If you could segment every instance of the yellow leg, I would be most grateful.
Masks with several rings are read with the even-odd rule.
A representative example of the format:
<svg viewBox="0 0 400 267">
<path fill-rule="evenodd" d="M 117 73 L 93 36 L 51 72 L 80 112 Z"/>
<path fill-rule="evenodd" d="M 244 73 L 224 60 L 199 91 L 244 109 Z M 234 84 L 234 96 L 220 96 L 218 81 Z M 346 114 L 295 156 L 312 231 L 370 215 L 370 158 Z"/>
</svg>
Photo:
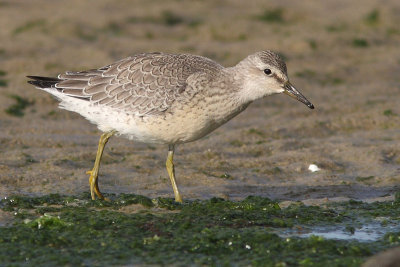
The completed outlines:
<svg viewBox="0 0 400 267">
<path fill-rule="evenodd" d="M 94 166 L 92 170 L 85 173 L 90 174 L 89 181 L 91 196 L 92 200 L 95 200 L 95 193 L 99 199 L 105 199 L 105 198 L 100 191 L 98 185 L 98 175 L 100 164 L 100 163 L 104 148 L 110 137 L 115 134 L 115 131 L 111 131 L 101 135 L 99 142 L 98 148 L 95 161 Z"/>
<path fill-rule="evenodd" d="M 175 179 L 175 174 L 173 161 L 174 149 L 174 145 L 170 145 L 169 148 L 168 155 L 167 159 L 166 164 L 167 171 L 169 175 L 173 189 L 175 197 L 175 201 L 178 202 L 182 203 L 182 199 L 177 186 Z"/>
</svg>

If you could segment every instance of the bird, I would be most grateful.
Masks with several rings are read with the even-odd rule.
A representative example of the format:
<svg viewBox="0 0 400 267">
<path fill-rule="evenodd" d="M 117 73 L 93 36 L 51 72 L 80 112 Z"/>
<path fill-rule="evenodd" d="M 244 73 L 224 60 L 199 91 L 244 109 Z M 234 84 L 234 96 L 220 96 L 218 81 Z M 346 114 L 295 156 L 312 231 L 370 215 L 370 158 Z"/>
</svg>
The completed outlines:
<svg viewBox="0 0 400 267">
<path fill-rule="evenodd" d="M 30 84 L 54 96 L 60 101 L 59 108 L 78 113 L 97 126 L 102 131 L 93 168 L 88 171 L 91 199 L 106 199 L 99 189 L 98 178 L 100 163 L 104 148 L 110 137 L 114 135 L 122 136 L 134 141 L 151 144 L 160 144 L 168 146 L 166 167 L 172 186 L 176 202 L 182 202 L 182 197 L 178 189 L 173 161 L 175 146 L 200 139 L 242 112 L 254 101 L 270 95 L 283 93 L 298 100 L 313 110 L 315 106 L 290 83 L 285 62 L 279 54 L 269 50 L 263 50 L 249 55 L 234 66 L 225 67 L 213 60 L 199 55 L 156 52 L 135 54 L 100 68 L 83 71 L 67 71 L 55 77 L 28 76 Z"/>
</svg>

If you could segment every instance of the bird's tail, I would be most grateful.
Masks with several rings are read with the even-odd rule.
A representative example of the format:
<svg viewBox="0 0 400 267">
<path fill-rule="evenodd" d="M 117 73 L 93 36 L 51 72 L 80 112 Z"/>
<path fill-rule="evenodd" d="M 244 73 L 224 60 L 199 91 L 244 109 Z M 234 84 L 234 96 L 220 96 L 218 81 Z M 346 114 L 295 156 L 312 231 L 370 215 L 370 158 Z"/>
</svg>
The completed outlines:
<svg viewBox="0 0 400 267">
<path fill-rule="evenodd" d="M 30 76 L 28 76 L 26 77 L 33 80 L 29 80 L 28 83 L 33 85 L 39 88 L 54 88 L 55 84 L 61 81 L 60 79 L 52 77 L 31 76 Z"/>
</svg>

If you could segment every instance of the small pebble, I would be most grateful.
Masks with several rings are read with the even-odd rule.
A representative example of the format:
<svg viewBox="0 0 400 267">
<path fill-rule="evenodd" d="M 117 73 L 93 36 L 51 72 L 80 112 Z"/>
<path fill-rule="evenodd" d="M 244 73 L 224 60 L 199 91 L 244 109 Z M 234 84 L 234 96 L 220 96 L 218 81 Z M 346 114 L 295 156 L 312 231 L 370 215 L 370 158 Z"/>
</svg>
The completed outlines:
<svg viewBox="0 0 400 267">
<path fill-rule="evenodd" d="M 321 170 L 318 166 L 314 164 L 310 164 L 308 168 L 308 170 L 310 170 L 312 172 L 316 172 Z"/>
</svg>

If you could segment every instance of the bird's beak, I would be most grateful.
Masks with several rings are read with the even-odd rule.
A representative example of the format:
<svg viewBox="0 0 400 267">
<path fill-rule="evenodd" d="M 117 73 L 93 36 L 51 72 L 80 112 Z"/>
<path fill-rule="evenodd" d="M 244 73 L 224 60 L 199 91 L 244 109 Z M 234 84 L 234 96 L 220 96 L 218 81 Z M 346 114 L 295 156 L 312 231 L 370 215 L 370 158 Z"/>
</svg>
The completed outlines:
<svg viewBox="0 0 400 267">
<path fill-rule="evenodd" d="M 303 96 L 297 89 L 292 86 L 290 82 L 286 82 L 285 86 L 284 84 L 284 89 L 283 93 L 284 93 L 289 96 L 294 98 L 308 106 L 310 109 L 314 109 L 314 105 Z"/>
</svg>

